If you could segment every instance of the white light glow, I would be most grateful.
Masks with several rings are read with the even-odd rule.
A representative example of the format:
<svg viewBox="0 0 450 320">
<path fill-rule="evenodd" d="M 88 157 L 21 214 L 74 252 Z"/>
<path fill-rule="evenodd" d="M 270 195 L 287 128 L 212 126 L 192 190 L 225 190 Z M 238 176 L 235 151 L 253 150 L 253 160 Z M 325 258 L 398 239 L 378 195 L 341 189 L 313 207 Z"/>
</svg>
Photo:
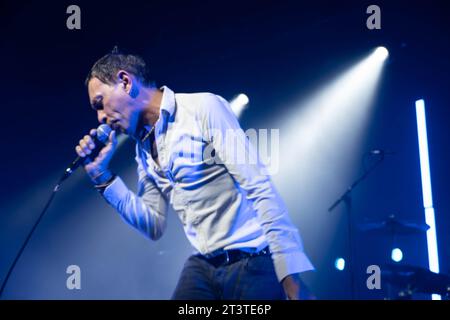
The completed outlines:
<svg viewBox="0 0 450 320">
<path fill-rule="evenodd" d="M 343 271 L 345 268 L 345 260 L 342 258 L 337 258 L 335 261 L 335 268 L 340 271 Z"/>
<path fill-rule="evenodd" d="M 249 102 L 249 100 L 248 96 L 242 93 L 241 93 L 231 101 L 230 102 L 230 106 L 232 109 L 235 115 L 238 117 L 242 114 L 243 111 L 247 106 Z"/>
<path fill-rule="evenodd" d="M 425 220 L 430 228 L 427 231 L 427 244 L 428 250 L 429 270 L 436 273 L 439 273 L 439 262 L 437 241 L 435 219 L 435 214 L 433 204 L 430 169 L 429 160 L 428 144 L 425 109 L 425 104 L 423 99 L 421 99 L 416 101 L 415 105 L 416 107 L 416 112 L 418 136 L 421 176 L 423 200 L 423 204 L 425 212 Z M 440 300 L 441 296 L 433 294 L 432 296 L 433 300 Z"/>
<path fill-rule="evenodd" d="M 388 50 L 384 47 L 379 47 L 374 51 L 374 55 L 378 60 L 382 61 L 386 60 L 389 55 L 389 54 Z"/>
<path fill-rule="evenodd" d="M 403 258 L 403 252 L 398 248 L 394 248 L 391 253 L 391 259 L 395 262 L 400 262 Z"/>
</svg>

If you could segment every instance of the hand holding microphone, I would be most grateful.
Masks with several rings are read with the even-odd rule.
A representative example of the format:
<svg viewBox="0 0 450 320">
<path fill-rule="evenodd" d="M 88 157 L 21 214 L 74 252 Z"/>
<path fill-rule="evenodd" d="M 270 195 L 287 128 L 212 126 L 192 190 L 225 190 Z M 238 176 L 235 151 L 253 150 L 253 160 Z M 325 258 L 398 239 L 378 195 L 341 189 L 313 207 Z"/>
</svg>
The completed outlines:
<svg viewBox="0 0 450 320">
<path fill-rule="evenodd" d="M 78 155 L 77 159 L 66 169 L 67 176 L 80 165 L 83 165 L 85 170 L 93 182 L 98 185 L 103 184 L 112 178 L 113 175 L 109 169 L 109 164 L 117 147 L 117 140 L 115 131 L 111 129 L 108 125 L 102 124 L 97 129 L 93 129 L 81 139 L 75 149 Z"/>
<path fill-rule="evenodd" d="M 102 184 L 110 180 L 113 175 L 109 169 L 109 164 L 116 149 L 117 145 L 116 133 L 107 125 L 101 125 L 96 129 L 92 129 L 89 134 L 84 136 L 79 142 L 75 149 L 79 157 L 83 159 L 84 168 L 88 175 L 95 184 Z"/>
</svg>

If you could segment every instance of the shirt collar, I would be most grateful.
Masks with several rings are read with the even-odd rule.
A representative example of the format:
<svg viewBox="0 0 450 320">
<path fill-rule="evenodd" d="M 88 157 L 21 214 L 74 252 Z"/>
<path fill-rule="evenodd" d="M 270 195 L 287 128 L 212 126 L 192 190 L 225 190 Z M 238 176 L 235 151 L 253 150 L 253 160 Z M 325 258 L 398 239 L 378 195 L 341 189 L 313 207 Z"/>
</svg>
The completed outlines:
<svg viewBox="0 0 450 320">
<path fill-rule="evenodd" d="M 167 112 L 170 118 L 172 116 L 175 110 L 175 95 L 173 91 L 169 88 L 167 86 L 163 86 L 159 88 L 163 93 L 160 106 L 160 118 L 166 118 L 167 114 L 163 114 L 163 110 Z M 144 125 L 145 130 L 143 130 L 140 134 L 140 140 L 142 140 L 146 134 L 152 130 L 152 126 L 148 125 Z"/>
<path fill-rule="evenodd" d="M 160 113 L 164 110 L 168 112 L 170 116 L 172 116 L 175 110 L 175 95 L 173 91 L 169 88 L 167 86 L 163 86 L 159 89 L 162 90 L 163 94 L 160 107 Z"/>
</svg>

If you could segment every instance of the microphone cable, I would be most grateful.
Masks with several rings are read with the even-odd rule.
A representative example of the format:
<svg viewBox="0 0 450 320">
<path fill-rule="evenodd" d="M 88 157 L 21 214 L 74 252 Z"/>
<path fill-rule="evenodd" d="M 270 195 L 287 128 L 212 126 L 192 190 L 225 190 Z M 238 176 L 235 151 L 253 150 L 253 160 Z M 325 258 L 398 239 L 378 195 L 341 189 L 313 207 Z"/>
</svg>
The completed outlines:
<svg viewBox="0 0 450 320">
<path fill-rule="evenodd" d="M 26 238 L 14 260 L 10 267 L 2 284 L 0 290 L 0 299 L 2 296 L 8 280 L 14 268 L 21 256 L 23 252 L 34 232 L 50 205 L 56 194 L 59 190 L 61 184 L 65 179 L 65 173 L 59 180 L 53 189 L 52 192 L 43 209 Z"/>
<path fill-rule="evenodd" d="M 76 159 L 64 172 L 53 189 L 51 194 L 44 207 L 26 238 L 14 260 L 7 272 L 5 279 L 4 279 L 0 288 L 0 300 L 6 286 L 8 280 L 14 268 L 21 256 L 29 241 L 33 234 L 49 207 L 59 189 L 62 182 L 68 178 L 73 172 L 84 160 L 78 157 Z M 111 129 L 107 124 L 103 124 L 98 127 L 97 131 L 98 131 L 97 137 L 101 143 L 105 144 L 111 131 Z M 98 149 L 102 148 L 99 144 Z"/>
</svg>

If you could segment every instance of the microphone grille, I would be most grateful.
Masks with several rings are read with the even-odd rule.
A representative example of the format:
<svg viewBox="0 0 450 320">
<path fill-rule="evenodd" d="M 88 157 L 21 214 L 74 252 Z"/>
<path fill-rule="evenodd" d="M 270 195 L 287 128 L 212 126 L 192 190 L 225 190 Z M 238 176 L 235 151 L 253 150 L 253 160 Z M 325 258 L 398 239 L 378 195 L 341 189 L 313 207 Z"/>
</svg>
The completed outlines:
<svg viewBox="0 0 450 320">
<path fill-rule="evenodd" d="M 101 124 L 97 129 L 97 139 L 104 144 L 105 144 L 108 142 L 109 136 L 112 130 L 110 126 L 106 124 Z"/>
</svg>

